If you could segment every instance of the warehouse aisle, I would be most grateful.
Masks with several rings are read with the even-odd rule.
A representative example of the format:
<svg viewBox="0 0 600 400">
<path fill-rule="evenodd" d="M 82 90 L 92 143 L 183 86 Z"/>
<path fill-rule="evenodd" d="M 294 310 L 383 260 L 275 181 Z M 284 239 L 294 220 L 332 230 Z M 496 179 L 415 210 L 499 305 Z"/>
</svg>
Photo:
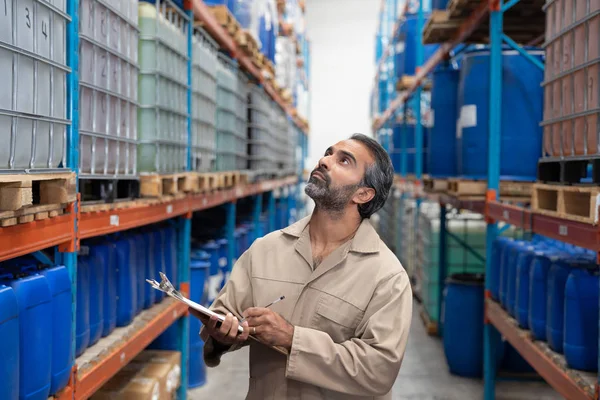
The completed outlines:
<svg viewBox="0 0 600 400">
<path fill-rule="evenodd" d="M 441 340 L 428 336 L 418 314 L 417 305 L 415 304 L 408 348 L 402 368 L 394 387 L 393 394 L 394 400 L 412 399 L 417 400 L 462 400 L 483 398 L 483 385 L 482 381 L 461 378 L 450 375 L 447 369 Z M 194 400 L 202 400 L 215 398 L 227 400 L 243 400 L 248 388 L 248 353 L 246 349 L 224 356 L 222 363 L 217 369 L 208 369 L 207 384 L 203 387 L 189 391 L 189 399 Z M 497 400 L 553 400 L 562 398 L 544 382 L 497 382 Z"/>
</svg>

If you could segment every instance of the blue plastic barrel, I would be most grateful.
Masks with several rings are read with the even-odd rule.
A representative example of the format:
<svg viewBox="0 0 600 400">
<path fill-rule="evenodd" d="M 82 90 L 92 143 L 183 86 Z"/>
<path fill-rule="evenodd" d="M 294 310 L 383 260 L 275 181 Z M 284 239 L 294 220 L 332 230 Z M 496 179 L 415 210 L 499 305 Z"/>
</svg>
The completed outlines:
<svg viewBox="0 0 600 400">
<path fill-rule="evenodd" d="M 445 10 L 447 6 L 447 4 L 449 0 L 432 0 L 432 8 L 434 9 L 441 10 Z"/>
<path fill-rule="evenodd" d="M 173 285 L 177 288 L 179 287 L 178 271 L 177 264 L 177 234 L 175 229 L 171 226 L 167 226 L 164 230 L 164 253 L 165 267 L 166 273 L 169 279 Z"/>
<path fill-rule="evenodd" d="M 457 175 L 456 133 L 457 113 L 457 102 L 458 86 L 460 74 L 459 70 L 449 63 L 444 63 L 437 67 L 433 73 L 433 85 L 431 93 L 431 106 L 433 117 L 433 125 L 430 129 L 428 164 L 428 172 L 431 177 L 452 177 Z"/>
<path fill-rule="evenodd" d="M 525 264 L 529 266 L 533 257 L 536 248 L 526 243 L 521 246 L 513 247 L 514 259 L 509 259 L 507 280 L 508 280 L 506 295 L 506 308 L 511 316 L 516 317 L 516 308 L 517 288 L 518 272 L 519 264 Z M 528 285 L 525 289 L 528 290 Z"/>
<path fill-rule="evenodd" d="M 7 276 L 3 276 L 4 280 L 0 282 L 2 284 L 11 286 L 17 299 L 19 314 L 19 340 L 11 345 L 19 344 L 19 398 L 29 400 L 46 400 L 50 394 L 52 371 L 53 322 L 52 318 L 53 300 L 47 278 L 40 274 L 34 274 L 22 277 L 16 273 L 10 281 Z"/>
<path fill-rule="evenodd" d="M 560 259 L 553 263 L 548 274 L 548 303 L 547 314 L 546 335 L 549 346 L 555 351 L 561 353 L 563 352 L 564 326 L 564 308 L 566 281 L 571 271 L 571 262 L 565 259 Z"/>
<path fill-rule="evenodd" d="M 543 100 L 543 89 L 541 85 L 543 78 L 543 71 L 517 52 L 507 47 L 503 51 L 501 70 L 503 78 L 501 107 L 500 158 L 500 179 L 521 180 L 536 180 L 537 162 L 541 155 L 542 142 L 542 129 L 538 123 L 542 120 Z M 462 60 L 458 97 L 458 106 L 461 129 L 459 143 L 458 174 L 468 178 L 486 178 L 488 167 L 488 150 L 490 71 L 490 52 L 488 46 L 466 50 Z M 537 49 L 528 49 L 530 55 L 543 62 L 544 51 Z"/>
<path fill-rule="evenodd" d="M 200 319 L 193 317 L 190 320 L 190 343 L 189 366 L 190 371 L 188 384 L 190 388 L 201 386 L 206 382 L 206 376 L 205 367 L 203 359 L 203 343 L 199 336 L 201 325 Z M 205 253 L 204 259 L 192 259 L 190 266 L 190 280 L 191 300 L 204 305 L 206 292 L 205 287 L 208 274 L 210 268 L 209 255 Z"/>
<path fill-rule="evenodd" d="M 76 344 L 75 353 L 76 357 L 80 356 L 88 347 L 90 342 L 90 266 L 89 256 L 79 256 L 77 262 L 77 290 L 76 297 L 77 301 L 76 306 Z"/>
<path fill-rule="evenodd" d="M 155 260 L 153 252 L 154 246 L 154 236 L 152 232 L 144 232 L 141 236 L 141 243 L 146 251 L 144 251 L 145 255 L 144 260 L 144 266 L 143 271 L 144 277 L 143 281 L 144 285 L 144 303 L 143 305 L 144 309 L 150 308 L 156 301 L 155 295 L 158 291 L 152 288 L 147 285 L 146 279 L 154 279 L 155 269 Z"/>
<path fill-rule="evenodd" d="M 498 301 L 500 297 L 500 273 L 501 269 L 502 253 L 508 242 L 512 241 L 512 239 L 502 236 L 498 236 L 494 241 L 492 247 L 492 257 L 489 280 L 490 284 L 490 289 L 491 295 L 494 300 Z"/>
<path fill-rule="evenodd" d="M 395 72 L 397 77 L 402 77 L 403 75 L 414 76 L 416 68 L 416 63 L 417 41 L 420 40 L 421 35 L 417 33 L 417 16 L 413 14 L 405 16 L 404 24 L 401 25 L 395 47 Z M 439 45 L 428 44 L 423 47 L 423 60 L 426 61 L 437 49 Z M 424 17 L 426 21 L 429 13 L 425 13 Z"/>
<path fill-rule="evenodd" d="M 46 277 L 52 297 L 52 350 L 51 381 L 50 394 L 53 395 L 67 386 L 72 366 L 71 358 L 72 356 L 72 335 L 71 331 L 72 319 L 72 297 L 70 276 L 67 269 L 63 266 L 58 266 L 40 271 L 40 273 Z"/>
<path fill-rule="evenodd" d="M 235 264 L 240 255 L 241 245 L 241 231 L 237 227 L 234 231 L 234 244 L 235 242 L 234 249 L 234 256 L 232 261 L 232 265 L 236 265 Z"/>
<path fill-rule="evenodd" d="M 391 156 L 392 162 L 394 169 L 397 173 L 401 173 L 402 161 L 402 135 L 406 134 L 405 150 L 407 163 L 407 174 L 415 174 L 416 151 L 415 132 L 415 125 L 410 124 L 406 124 L 405 130 L 402 129 L 402 124 L 396 124 L 393 129 L 393 150 Z M 429 128 L 423 127 L 423 151 L 422 155 L 423 165 L 423 173 L 428 173 L 428 156 Z"/>
<path fill-rule="evenodd" d="M 212 304 L 218 294 L 220 290 L 220 285 L 222 278 L 221 271 L 219 267 L 219 260 L 220 256 L 219 249 L 219 245 L 214 241 L 209 241 L 202 246 L 202 249 L 210 255 L 209 281 L 208 288 L 207 300 L 209 304 Z"/>
<path fill-rule="evenodd" d="M 501 261 L 500 282 L 499 289 L 500 287 L 500 303 L 506 310 L 508 305 L 509 279 L 509 274 L 511 265 L 515 265 L 517 258 L 519 248 L 525 245 L 525 241 L 516 240 L 507 242 L 502 255 Z M 515 273 L 512 277 L 516 277 Z"/>
<path fill-rule="evenodd" d="M 135 278 L 134 283 L 136 287 L 135 296 L 135 315 L 139 314 L 143 309 L 144 293 L 145 287 L 147 284 L 143 278 L 144 265 L 144 254 L 146 251 L 140 245 L 139 235 L 135 234 L 131 234 L 127 236 L 130 248 L 129 251 L 131 267 Z"/>
<path fill-rule="evenodd" d="M 529 305 L 531 269 L 535 256 L 543 253 L 544 252 L 533 246 L 529 246 L 521 252 L 517 261 L 516 276 L 515 298 L 514 301 L 514 315 L 521 327 L 525 329 L 529 329 Z"/>
<path fill-rule="evenodd" d="M 484 282 L 482 275 L 468 274 L 455 274 L 450 277 L 444 290 L 444 301 L 442 313 L 442 322 L 444 327 L 443 344 L 445 356 L 451 373 L 462 377 L 478 377 L 482 376 L 483 354 Z"/>
<path fill-rule="evenodd" d="M 570 274 L 567 280 L 565 292 L 564 339 L 564 354 L 569 367 L 580 370 L 596 372 L 598 368 L 598 345 L 599 335 L 598 326 L 599 304 L 599 279 L 597 273 L 588 269 L 575 269 Z"/>
<path fill-rule="evenodd" d="M 0 376 L 2 376 L 2 384 L 0 384 L 0 398 L 5 399 L 13 400 L 17 399 L 19 395 L 20 379 L 19 375 L 20 367 L 20 340 L 19 308 L 16 296 L 12 288 L 4 284 L 0 284 Z M 0 276 L 0 281 L 6 282 L 7 276 Z"/>
<path fill-rule="evenodd" d="M 207 302 L 207 288 L 210 265 L 209 256 L 206 252 L 203 256 L 198 254 L 195 256 L 201 258 L 192 258 L 190 265 L 190 298 L 195 302 L 204 306 Z M 198 335 L 200 328 L 200 320 L 196 318 L 190 318 L 190 340 L 193 342 L 199 339 Z"/>
<path fill-rule="evenodd" d="M 203 355 L 204 342 L 201 340 L 197 342 L 190 345 L 189 373 L 188 387 L 191 388 L 199 387 L 203 386 L 206 382 L 206 367 L 204 362 Z"/>
<path fill-rule="evenodd" d="M 102 336 L 104 325 L 104 291 L 105 284 L 104 279 L 106 275 L 105 270 L 107 266 L 104 260 L 100 259 L 97 255 L 90 254 L 86 259 L 88 264 L 89 284 L 88 288 L 89 292 L 89 324 L 90 334 L 88 346 L 93 346 Z"/>
<path fill-rule="evenodd" d="M 137 275 L 134 260 L 132 259 L 131 244 L 129 240 L 125 238 L 120 238 L 116 243 L 117 288 L 117 326 L 122 327 L 130 324 L 135 316 L 137 308 Z"/>
<path fill-rule="evenodd" d="M 548 287 L 547 283 L 548 279 L 548 273 L 552 264 L 559 258 L 558 253 L 544 252 L 541 254 L 536 254 L 532 263 L 530 281 L 529 310 L 529 316 L 528 323 L 533 336 L 537 340 L 546 340 L 546 334 Z"/>
<path fill-rule="evenodd" d="M 219 246 L 219 258 L 218 262 L 220 270 L 222 275 L 222 279 L 220 283 L 220 290 L 224 285 L 228 281 L 231 270 L 229 263 L 228 252 L 229 252 L 228 239 L 222 238 L 216 241 Z"/>
<path fill-rule="evenodd" d="M 158 229 L 152 232 L 154 248 L 151 252 L 154 257 L 154 264 L 155 270 L 153 276 L 150 278 L 160 281 L 160 272 L 166 273 L 165 261 L 163 251 L 163 242 L 164 236 L 162 230 Z M 158 302 L 162 300 L 165 296 L 163 292 L 154 290 L 155 292 L 155 301 Z"/>
<path fill-rule="evenodd" d="M 117 275 L 116 254 L 115 256 L 116 247 L 114 243 L 101 241 L 96 243 L 90 244 L 89 248 L 90 256 L 91 268 L 96 269 L 98 268 L 104 270 L 103 305 L 103 318 L 102 337 L 106 337 L 116 328 L 117 314 Z"/>
</svg>

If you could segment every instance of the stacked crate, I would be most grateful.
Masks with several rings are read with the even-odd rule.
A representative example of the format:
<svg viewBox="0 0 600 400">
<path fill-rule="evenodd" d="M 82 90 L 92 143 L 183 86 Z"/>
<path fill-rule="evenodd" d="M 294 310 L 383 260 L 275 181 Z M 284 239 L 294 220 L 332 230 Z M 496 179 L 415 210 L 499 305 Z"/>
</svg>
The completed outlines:
<svg viewBox="0 0 600 400">
<path fill-rule="evenodd" d="M 138 51 L 138 1 L 130 0 L 110 4 L 105 0 L 83 0 L 80 4 L 80 66 L 79 70 L 80 82 L 80 161 L 79 170 L 81 178 L 112 178 L 123 179 L 136 178 L 137 129 Z"/>
<path fill-rule="evenodd" d="M 259 86 L 251 85 L 249 93 L 248 118 L 249 160 L 249 168 L 257 175 L 269 174 L 276 170 L 276 165 L 274 157 L 274 144 L 272 134 L 273 127 L 271 119 L 271 110 L 272 104 L 266 93 Z"/>
<path fill-rule="evenodd" d="M 248 169 L 248 140 L 247 136 L 248 122 L 248 95 L 249 89 L 247 76 L 242 71 L 238 71 L 238 87 L 236 95 L 237 99 L 236 116 L 236 169 L 243 171 Z"/>
<path fill-rule="evenodd" d="M 165 0 L 156 6 L 143 2 L 139 3 L 139 26 L 140 30 L 139 53 L 140 76 L 139 81 L 139 104 L 138 121 L 139 131 L 138 166 L 139 172 L 149 172 L 168 173 L 186 170 L 188 135 L 188 66 L 187 31 L 189 27 L 189 20 L 185 13 L 169 0 Z"/>
<path fill-rule="evenodd" d="M 564 2 L 548 1 L 546 8 L 546 62 L 544 84 L 545 95 L 544 108 L 544 158 L 552 158 L 582 156 L 598 156 L 600 152 L 598 133 L 600 129 L 599 119 L 600 107 L 598 80 L 600 73 L 598 37 L 598 30 L 600 26 L 600 2 L 588 0 L 573 2 L 564 9 Z"/>
<path fill-rule="evenodd" d="M 216 108 L 217 86 L 217 45 L 201 28 L 196 28 L 193 40 L 193 62 L 192 85 L 193 89 L 192 108 L 192 170 L 202 172 L 214 171 L 216 161 Z"/>
<path fill-rule="evenodd" d="M 277 103 L 272 103 L 272 111 L 271 116 L 272 120 L 271 125 L 274 131 L 273 140 L 274 149 L 274 154 L 276 162 L 276 169 L 278 174 L 281 174 L 285 172 L 285 166 L 288 161 L 286 157 L 287 129 L 287 119 L 284 111 Z"/>
<path fill-rule="evenodd" d="M 287 130 L 286 141 L 284 150 L 286 155 L 284 172 L 286 176 L 294 174 L 297 161 L 296 152 L 296 148 L 298 141 L 298 132 L 296 127 L 292 121 L 289 118 L 287 121 Z"/>
<path fill-rule="evenodd" d="M 239 105 L 237 96 L 238 86 L 238 69 L 234 62 L 223 54 L 219 54 L 217 68 L 217 154 L 216 167 L 217 171 L 232 171 L 236 169 L 237 163 L 237 138 L 238 122 L 237 118 Z"/>
<path fill-rule="evenodd" d="M 69 71 L 66 65 L 66 33 L 68 18 L 64 1 L 51 6 L 46 2 L 35 2 L 20 0 L 4 2 L 0 15 L 0 73 L 1 77 L 0 112 L 0 138 L 3 144 L 0 148 L 0 171 L 8 170 L 13 172 L 35 169 L 51 170 L 65 167 L 66 139 L 66 131 L 69 124 L 66 113 L 66 78 Z"/>
</svg>

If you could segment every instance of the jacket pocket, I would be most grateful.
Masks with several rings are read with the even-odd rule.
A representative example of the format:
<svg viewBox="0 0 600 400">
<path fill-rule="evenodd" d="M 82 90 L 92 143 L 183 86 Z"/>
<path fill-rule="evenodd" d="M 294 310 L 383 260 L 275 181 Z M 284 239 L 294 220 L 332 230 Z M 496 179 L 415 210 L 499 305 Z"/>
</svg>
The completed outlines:
<svg viewBox="0 0 600 400">
<path fill-rule="evenodd" d="M 318 302 L 315 310 L 315 314 L 312 320 L 313 327 L 329 334 L 335 342 L 339 343 L 353 337 L 356 329 L 364 313 L 363 311 L 351 304 L 336 297 L 323 293 Z"/>
</svg>

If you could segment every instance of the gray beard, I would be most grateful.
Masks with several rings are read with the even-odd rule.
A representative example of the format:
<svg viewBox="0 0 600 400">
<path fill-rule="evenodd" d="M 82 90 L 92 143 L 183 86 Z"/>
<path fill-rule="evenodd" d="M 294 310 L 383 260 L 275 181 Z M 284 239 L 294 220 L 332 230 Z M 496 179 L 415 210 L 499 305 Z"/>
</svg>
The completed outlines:
<svg viewBox="0 0 600 400">
<path fill-rule="evenodd" d="M 354 194 L 359 185 L 351 185 L 335 188 L 329 187 L 327 183 L 316 179 L 318 178 L 311 178 L 305 188 L 305 192 L 315 203 L 315 207 L 317 210 L 326 212 L 332 214 L 342 214 L 349 201 Z"/>
</svg>

